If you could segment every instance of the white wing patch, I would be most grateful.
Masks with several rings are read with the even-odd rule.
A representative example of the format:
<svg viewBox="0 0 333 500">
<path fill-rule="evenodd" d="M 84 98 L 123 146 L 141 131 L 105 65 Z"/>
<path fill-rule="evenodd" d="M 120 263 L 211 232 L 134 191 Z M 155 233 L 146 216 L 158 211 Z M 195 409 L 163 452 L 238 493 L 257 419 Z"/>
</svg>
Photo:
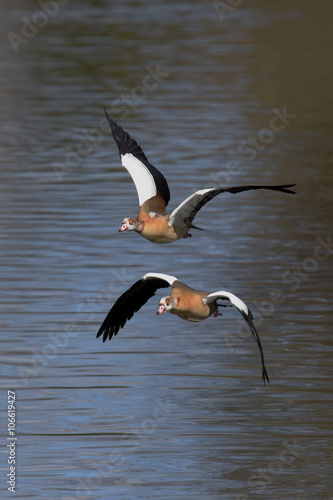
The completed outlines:
<svg viewBox="0 0 333 500">
<path fill-rule="evenodd" d="M 160 273 L 146 273 L 148 274 L 144 275 L 142 279 L 153 278 L 158 278 L 164 280 L 170 284 L 168 285 L 172 286 L 175 281 L 177 281 L 177 278 L 173 276 Z"/>
<path fill-rule="evenodd" d="M 249 310 L 246 304 L 239 298 L 233 294 L 229 292 L 225 291 L 220 291 L 209 294 L 206 298 L 202 299 L 204 303 L 209 304 L 215 301 L 219 298 L 227 298 L 240 312 L 245 314 L 247 317 L 249 314 Z"/>
<path fill-rule="evenodd" d="M 131 176 L 136 188 L 139 200 L 140 207 L 143 203 L 157 194 L 156 184 L 152 175 L 144 164 L 140 160 L 130 153 L 126 153 L 125 155 L 121 155 L 121 161 L 123 166 L 124 166 Z"/>
<path fill-rule="evenodd" d="M 202 198 L 202 196 L 216 188 L 209 188 L 207 189 L 199 190 L 190 196 L 186 199 L 175 209 L 173 211 L 170 215 L 168 223 L 169 226 L 175 225 L 176 226 L 183 227 L 185 218 L 190 216 L 193 211 Z"/>
</svg>

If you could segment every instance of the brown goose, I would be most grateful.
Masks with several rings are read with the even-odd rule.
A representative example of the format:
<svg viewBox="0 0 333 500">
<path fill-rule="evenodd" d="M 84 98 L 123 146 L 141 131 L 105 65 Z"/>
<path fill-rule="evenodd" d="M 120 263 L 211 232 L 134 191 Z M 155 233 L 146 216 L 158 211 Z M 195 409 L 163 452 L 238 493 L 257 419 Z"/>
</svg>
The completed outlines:
<svg viewBox="0 0 333 500">
<path fill-rule="evenodd" d="M 170 199 L 170 192 L 166 179 L 148 160 L 138 143 L 111 118 L 105 111 L 115 141 L 118 147 L 122 164 L 130 174 L 135 184 L 139 200 L 140 209 L 137 217 L 127 217 L 123 219 L 119 232 L 130 231 L 135 231 L 145 238 L 155 243 L 170 243 L 179 239 L 191 236 L 189 232 L 191 228 L 200 229 L 191 224 L 199 210 L 217 195 L 228 192 L 233 194 L 249 190 L 267 189 L 292 194 L 296 193 L 289 189 L 296 184 L 270 186 L 252 185 L 245 186 L 210 188 L 199 190 L 187 198 L 175 209 L 170 213 L 166 214 L 166 208 Z"/>
<path fill-rule="evenodd" d="M 207 318 L 212 315 L 215 317 L 222 315 L 218 312 L 218 306 L 224 304 L 217 304 L 218 299 L 227 300 L 238 309 L 247 323 L 256 341 L 260 351 L 262 366 L 262 376 L 264 383 L 269 380 L 264 361 L 264 355 L 259 337 L 253 322 L 253 317 L 251 312 L 245 303 L 239 298 L 233 294 L 226 291 L 206 292 L 198 291 L 186 285 L 173 276 L 157 273 L 148 273 L 135 283 L 126 291 L 120 296 L 111 309 L 97 333 L 97 337 L 103 336 L 103 343 L 107 338 L 111 339 L 125 324 L 155 293 L 157 289 L 162 288 L 172 287 L 172 291 L 170 295 L 161 299 L 157 313 L 158 315 L 167 312 L 174 314 L 187 321 L 199 322 Z"/>
</svg>

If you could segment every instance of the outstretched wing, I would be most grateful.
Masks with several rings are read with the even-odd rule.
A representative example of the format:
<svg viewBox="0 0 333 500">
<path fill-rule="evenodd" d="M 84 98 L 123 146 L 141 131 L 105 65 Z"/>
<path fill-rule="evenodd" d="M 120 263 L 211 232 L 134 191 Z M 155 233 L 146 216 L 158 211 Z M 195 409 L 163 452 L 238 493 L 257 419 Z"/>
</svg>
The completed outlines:
<svg viewBox="0 0 333 500">
<path fill-rule="evenodd" d="M 197 191 L 181 203 L 170 215 L 168 224 L 182 227 L 185 224 L 190 225 L 200 209 L 216 196 L 226 192 L 234 194 L 245 191 L 263 189 L 278 191 L 290 194 L 294 194 L 296 193 L 288 188 L 295 186 L 295 184 L 291 184 L 289 185 L 267 186 L 248 185 L 250 186 L 223 187 L 219 188 L 210 188 Z"/>
<path fill-rule="evenodd" d="M 111 309 L 100 328 L 97 334 L 97 338 L 103 335 L 103 343 L 107 338 L 111 339 L 125 324 L 155 293 L 157 289 L 169 287 L 177 280 L 175 277 L 163 274 L 155 273 L 148 273 L 135 283 L 125 292 L 119 297 Z"/>
<path fill-rule="evenodd" d="M 239 311 L 242 315 L 249 326 L 259 348 L 260 353 L 261 357 L 262 367 L 262 378 L 265 384 L 265 379 L 269 384 L 269 379 L 264 360 L 264 356 L 262 347 L 259 336 L 253 322 L 253 316 L 251 312 L 247 306 L 243 301 L 233 294 L 229 292 L 225 291 L 218 291 L 208 295 L 207 297 L 203 299 L 203 303 L 210 304 L 220 299 L 228 299 Z"/>
<path fill-rule="evenodd" d="M 139 205 L 142 206 L 147 200 L 151 200 L 149 204 L 154 210 L 159 210 L 165 213 L 165 209 L 170 199 L 170 194 L 167 182 L 164 176 L 150 163 L 141 148 L 139 144 L 110 117 L 105 110 L 106 117 L 108 121 L 115 141 L 118 148 L 122 164 L 131 176 L 136 188 L 139 200 Z"/>
</svg>

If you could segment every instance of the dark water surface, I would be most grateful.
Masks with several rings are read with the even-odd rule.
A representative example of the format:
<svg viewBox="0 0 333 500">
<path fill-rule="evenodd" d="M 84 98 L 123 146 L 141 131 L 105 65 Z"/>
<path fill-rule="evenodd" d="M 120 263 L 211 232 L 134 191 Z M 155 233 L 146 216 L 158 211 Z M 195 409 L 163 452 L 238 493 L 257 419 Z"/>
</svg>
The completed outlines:
<svg viewBox="0 0 333 500">
<path fill-rule="evenodd" d="M 104 0 L 54 3 L 52 14 L 42 16 L 37 2 L 20 0 L 14 7 L 3 7 L 1 53 L 1 198 L 0 254 L 2 265 L 1 326 L 1 409 L 7 410 L 7 389 L 17 392 L 16 498 L 136 500 L 140 499 L 235 500 L 328 500 L 333 498 L 332 351 L 333 172 L 332 167 L 333 56 L 332 3 L 295 0 L 238 2 L 223 2 L 147 0 L 118 2 Z M 168 246 L 154 245 L 135 234 L 119 234 L 117 230 L 123 217 L 137 215 L 137 197 L 133 183 L 119 161 L 116 147 L 103 122 L 103 105 L 139 141 L 151 162 L 161 169 L 170 183 L 172 208 L 197 189 L 210 186 L 255 183 L 297 183 L 297 196 L 266 192 L 222 195 L 202 209 L 195 222 L 207 230 Z M 271 385 L 262 386 L 259 354 L 253 339 L 244 333 L 238 312 L 227 309 L 222 317 L 197 324 L 184 322 L 171 315 L 154 315 L 163 289 L 132 319 L 115 339 L 104 344 L 94 336 L 114 300 L 130 285 L 148 271 L 171 273 L 194 287 L 211 290 L 228 289 L 241 297 L 252 309 L 265 352 Z M 8 469 L 7 415 L 2 412 L 1 499 L 11 495 L 6 484 Z M 38 30 L 27 26 L 24 17 L 40 24 Z M 8 40 L 10 31 L 23 39 Z"/>
</svg>

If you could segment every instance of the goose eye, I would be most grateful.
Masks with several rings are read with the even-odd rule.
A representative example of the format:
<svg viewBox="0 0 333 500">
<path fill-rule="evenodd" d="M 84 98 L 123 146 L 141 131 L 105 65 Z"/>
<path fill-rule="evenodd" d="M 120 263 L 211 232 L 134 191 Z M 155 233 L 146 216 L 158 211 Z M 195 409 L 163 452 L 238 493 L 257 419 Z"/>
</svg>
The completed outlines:
<svg viewBox="0 0 333 500">
<path fill-rule="evenodd" d="M 168 297 L 165 302 L 168 307 L 170 304 L 170 300 Z"/>
<path fill-rule="evenodd" d="M 129 222 L 130 225 L 133 225 L 133 221 L 134 222 L 132 218 L 130 218 L 128 222 Z"/>
</svg>

